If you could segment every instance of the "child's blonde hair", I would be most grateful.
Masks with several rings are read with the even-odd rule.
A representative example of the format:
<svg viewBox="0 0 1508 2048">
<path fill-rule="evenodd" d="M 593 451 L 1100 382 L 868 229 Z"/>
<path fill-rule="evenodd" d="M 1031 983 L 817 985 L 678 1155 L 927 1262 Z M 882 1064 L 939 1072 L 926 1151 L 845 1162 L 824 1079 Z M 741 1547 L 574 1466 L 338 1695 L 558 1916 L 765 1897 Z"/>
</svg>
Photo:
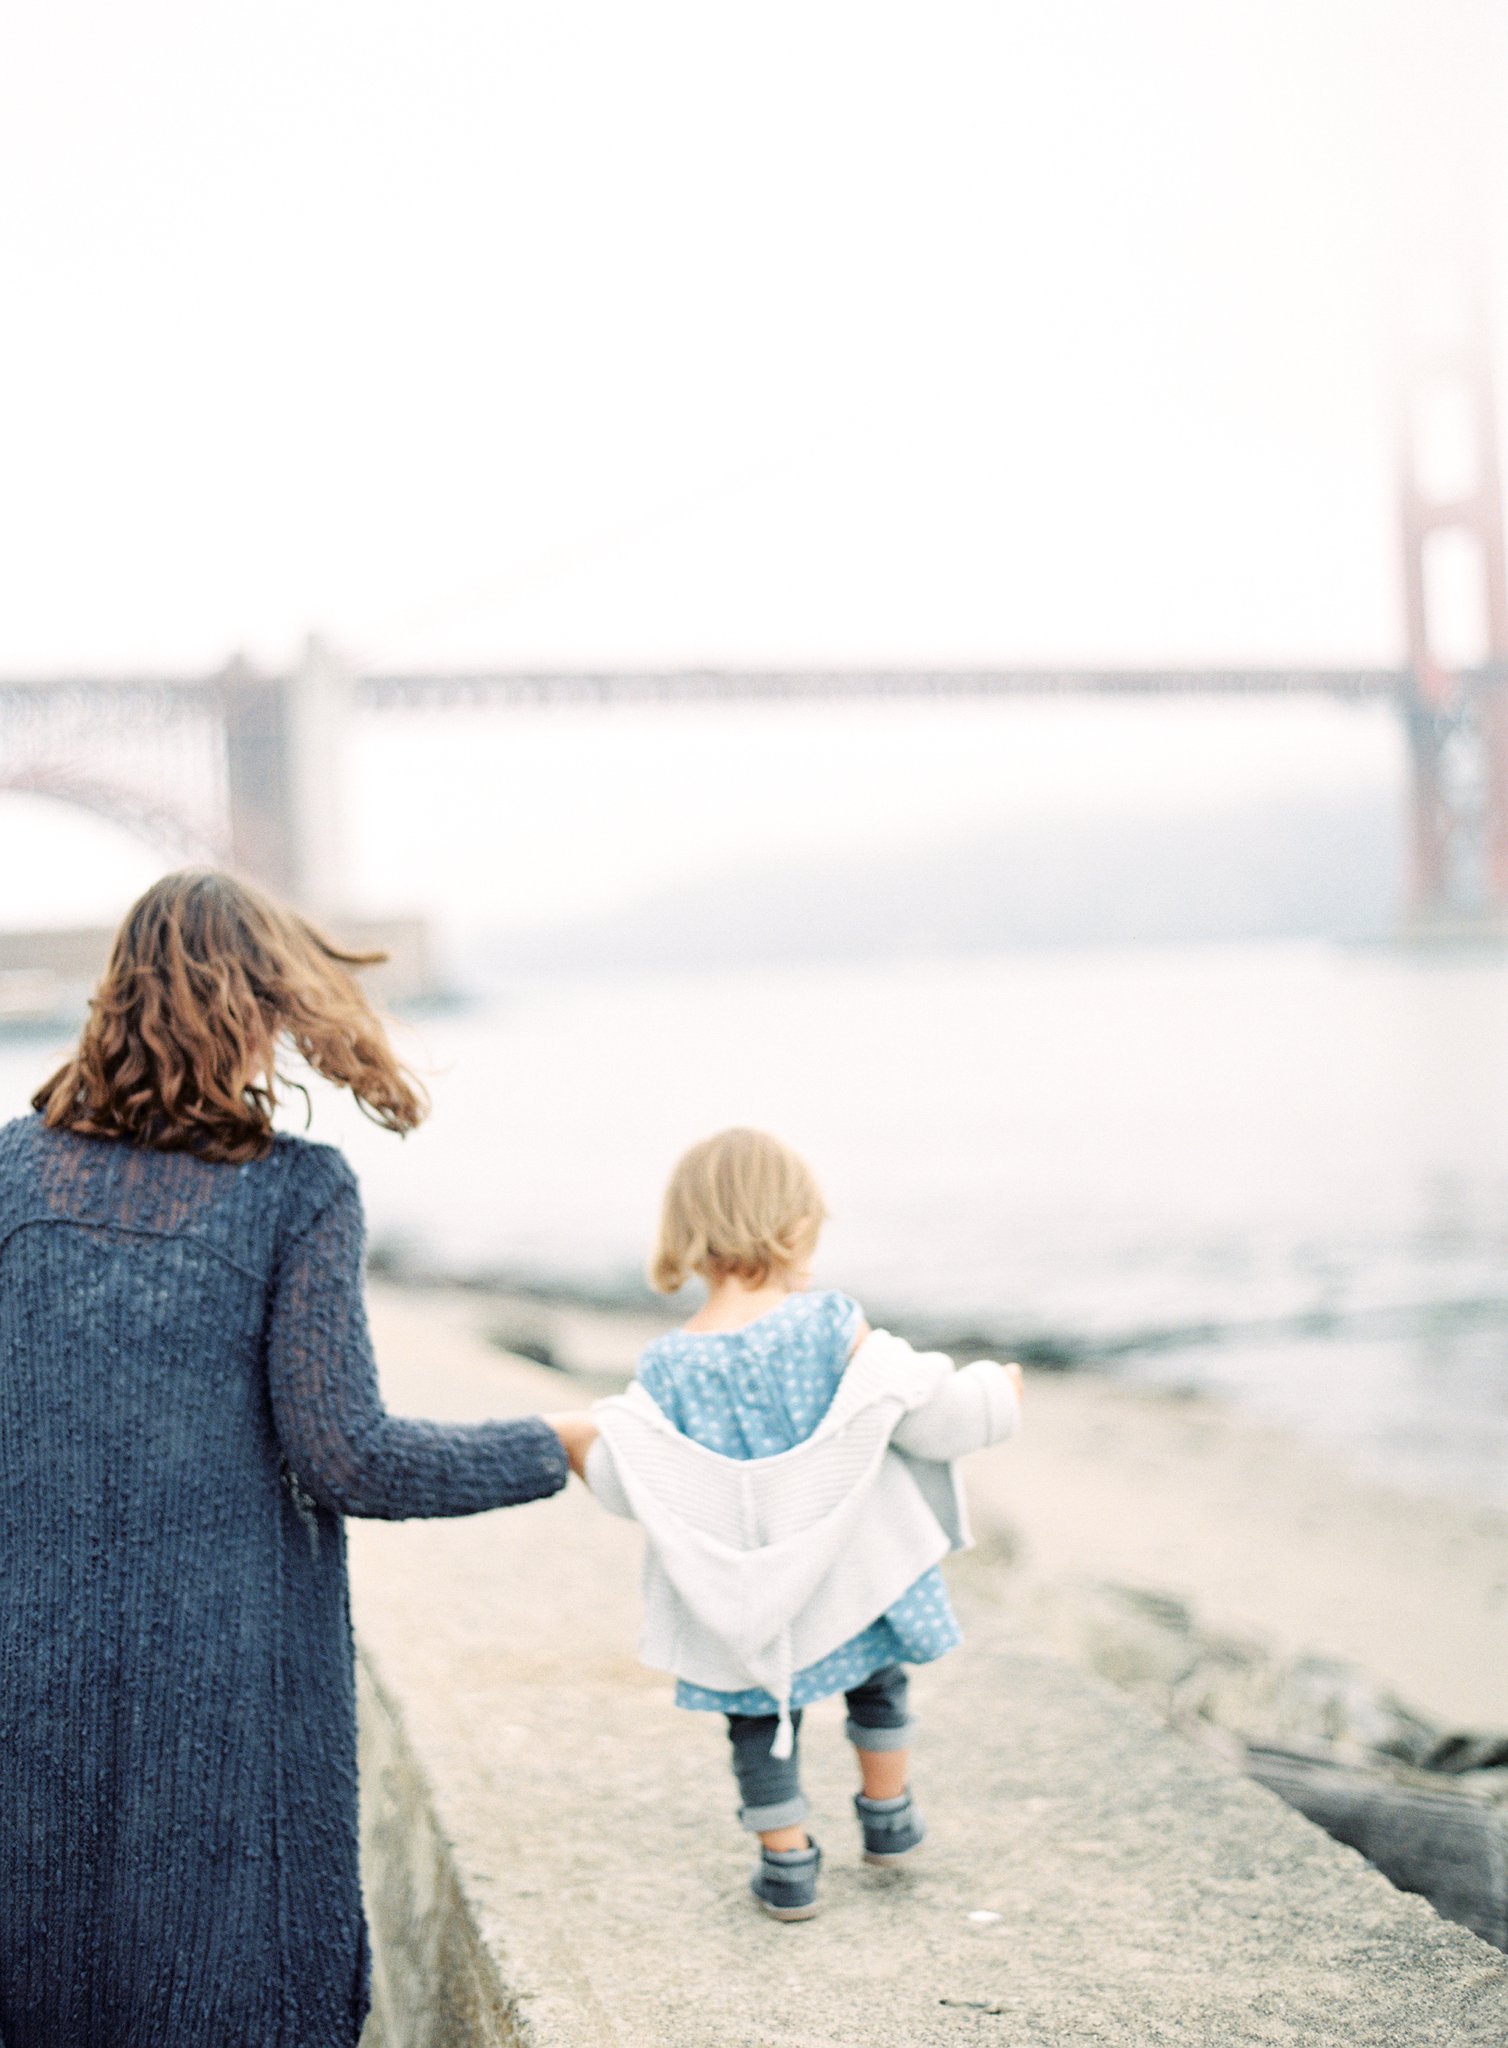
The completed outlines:
<svg viewBox="0 0 1508 2048">
<path fill-rule="evenodd" d="M 665 1193 L 657 1242 L 649 1269 L 651 1283 L 660 1293 L 676 1293 L 692 1271 L 710 1279 L 733 1275 L 756 1286 L 809 1257 L 827 1213 L 817 1182 L 808 1166 L 792 1148 L 766 1132 L 736 1126 L 693 1145 L 677 1163 Z"/>
</svg>

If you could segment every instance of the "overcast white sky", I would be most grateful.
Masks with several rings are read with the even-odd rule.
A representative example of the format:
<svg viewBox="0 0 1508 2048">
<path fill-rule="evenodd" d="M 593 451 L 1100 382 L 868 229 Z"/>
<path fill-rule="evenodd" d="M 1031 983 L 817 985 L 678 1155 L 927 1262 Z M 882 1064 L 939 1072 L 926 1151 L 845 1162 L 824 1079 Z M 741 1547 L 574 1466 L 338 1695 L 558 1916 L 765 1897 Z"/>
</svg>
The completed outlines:
<svg viewBox="0 0 1508 2048">
<path fill-rule="evenodd" d="M 768 0 L 756 9 L 685 0 L 458 0 L 424 8 L 394 0 L 57 0 L 11 14 L 0 51 L 0 195 L 5 301 L 0 382 L 0 671 L 217 662 L 236 644 L 276 659 L 311 624 L 376 660 L 1393 658 L 1398 640 L 1385 389 L 1396 144 L 1418 79 L 1486 0 L 936 0 Z"/>
<path fill-rule="evenodd" d="M 365 662 L 1394 661 L 1400 648 L 1388 397 L 1405 205 L 1402 144 L 1440 164 L 1472 124 L 1455 90 L 1496 93 L 1483 0 L 769 0 L 753 9 L 688 0 L 456 0 L 423 8 L 393 0 L 57 0 L 11 14 L 0 40 L 0 673 L 217 665 L 238 646 L 271 663 L 317 626 Z M 666 809 L 695 781 L 700 856 L 735 860 L 759 844 L 772 785 L 836 843 L 973 826 L 1007 804 L 1200 804 L 1261 790 L 1395 785 L 1400 761 L 1392 727 L 1331 708 L 1084 707 L 1027 713 L 874 714 L 791 725 L 545 722 L 364 741 L 350 763 L 359 886 L 476 872 L 486 826 L 506 915 L 582 910 L 663 878 L 693 822 Z M 0 802 L 0 854 L 14 920 L 106 911 L 158 862 L 95 826 L 14 797 Z M 1501 151 L 1489 176 L 1489 235 L 1506 240 Z"/>
</svg>

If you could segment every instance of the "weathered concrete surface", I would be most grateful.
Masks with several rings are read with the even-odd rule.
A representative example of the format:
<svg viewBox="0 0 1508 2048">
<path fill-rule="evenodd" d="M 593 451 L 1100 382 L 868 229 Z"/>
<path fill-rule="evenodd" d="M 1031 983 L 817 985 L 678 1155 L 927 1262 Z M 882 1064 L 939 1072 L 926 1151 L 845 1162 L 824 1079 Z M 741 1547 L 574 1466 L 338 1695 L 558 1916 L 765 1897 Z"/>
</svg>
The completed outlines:
<svg viewBox="0 0 1508 2048">
<path fill-rule="evenodd" d="M 448 1840 L 439 1829 L 431 1785 L 406 1736 L 396 1707 L 364 1655 L 358 1662 L 363 1881 L 373 1942 L 372 2009 L 360 2048 L 447 2048 L 447 2044 L 485 2044 L 485 2048 L 517 2048 L 521 2040 L 516 2006 L 508 1994 L 461 1885 Z"/>
<path fill-rule="evenodd" d="M 791 1928 L 759 1916 L 742 1891 L 750 1853 L 735 1824 L 720 1723 L 674 1712 L 666 1682 L 636 1667 L 637 1537 L 574 1488 L 544 1505 L 447 1524 L 353 1528 L 357 1623 L 427 1778 L 465 1921 L 535 2048 L 926 2048 L 935 2043 L 1028 2047 L 1295 2044 L 1318 2048 L 1501 2048 L 1508 2039 L 1508 1963 L 1386 1882 L 1264 1792 L 1160 1728 L 1143 1710 L 1022 1640 L 997 1598 L 1000 1561 L 978 1552 L 953 1573 L 969 1645 L 916 1681 L 924 1725 L 915 1779 L 934 1831 L 914 1872 L 872 1873 L 857 1862 L 850 1765 L 833 1702 L 811 1712 L 804 1739 L 818 1835 L 828 1852 L 822 1916 Z M 570 1403 L 559 1375 L 495 1360 L 440 1300 L 378 1301 L 379 1349 L 395 1407 L 467 1415 Z M 516 2022 L 485 2002 L 419 2042 L 507 2042 Z"/>
</svg>

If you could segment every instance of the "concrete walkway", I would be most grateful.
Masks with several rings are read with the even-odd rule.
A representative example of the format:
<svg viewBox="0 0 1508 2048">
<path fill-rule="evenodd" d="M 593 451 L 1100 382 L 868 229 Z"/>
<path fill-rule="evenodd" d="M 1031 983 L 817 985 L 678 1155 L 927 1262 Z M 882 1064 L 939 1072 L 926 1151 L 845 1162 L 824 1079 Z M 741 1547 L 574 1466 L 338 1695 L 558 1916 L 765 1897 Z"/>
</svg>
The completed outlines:
<svg viewBox="0 0 1508 2048">
<path fill-rule="evenodd" d="M 859 1864 L 839 1707 L 827 1702 L 809 1713 L 803 1740 L 825 1866 L 822 1916 L 789 1928 L 768 1921 L 743 1894 L 751 1853 L 735 1823 L 720 1720 L 676 1713 L 666 1681 L 636 1666 L 638 1533 L 603 1515 L 577 1485 L 552 1503 L 447 1524 L 352 1527 L 356 1623 L 383 1690 L 368 1697 L 366 1773 L 385 2048 L 521 2041 L 539 2048 L 927 2048 L 933 2043 L 1029 2048 L 1297 2043 L 1304 2048 L 1501 2048 L 1508 2039 L 1508 1961 L 1388 1884 L 1267 1794 L 1162 1730 L 1135 1706 L 1022 1640 L 998 1596 L 1004 1567 L 985 1550 L 957 1562 L 951 1576 L 969 1643 L 915 1683 L 923 1719 L 915 1783 L 934 1831 L 913 1872 L 875 1873 Z M 381 1295 L 374 1316 L 390 1403 L 401 1410 L 467 1416 L 573 1404 L 559 1375 L 503 1359 L 465 1332 L 463 1308 L 435 1298 Z"/>
</svg>

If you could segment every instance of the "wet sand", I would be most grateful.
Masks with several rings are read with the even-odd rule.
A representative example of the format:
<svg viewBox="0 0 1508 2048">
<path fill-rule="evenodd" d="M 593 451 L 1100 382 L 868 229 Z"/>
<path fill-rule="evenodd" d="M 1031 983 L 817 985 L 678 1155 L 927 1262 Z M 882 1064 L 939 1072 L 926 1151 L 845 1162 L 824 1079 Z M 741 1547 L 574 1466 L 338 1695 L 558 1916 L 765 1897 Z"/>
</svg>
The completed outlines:
<svg viewBox="0 0 1508 2048">
<path fill-rule="evenodd" d="M 1427 1718 L 1447 1726 L 1508 1728 L 1508 1516 L 1474 1504 L 1397 1493 L 1351 1471 L 1343 1462 L 1212 1399 L 1159 1397 L 1084 1376 L 1035 1375 L 1029 1382 L 1026 1430 L 1020 1442 L 972 1461 L 970 1486 L 986 1518 L 1006 1521 L 1019 1536 L 1021 1561 L 1034 1576 L 1085 1577 L 1175 1594 L 1210 1627 L 1265 1637 L 1280 1654 L 1318 1653 L 1355 1662 Z"/>
</svg>

